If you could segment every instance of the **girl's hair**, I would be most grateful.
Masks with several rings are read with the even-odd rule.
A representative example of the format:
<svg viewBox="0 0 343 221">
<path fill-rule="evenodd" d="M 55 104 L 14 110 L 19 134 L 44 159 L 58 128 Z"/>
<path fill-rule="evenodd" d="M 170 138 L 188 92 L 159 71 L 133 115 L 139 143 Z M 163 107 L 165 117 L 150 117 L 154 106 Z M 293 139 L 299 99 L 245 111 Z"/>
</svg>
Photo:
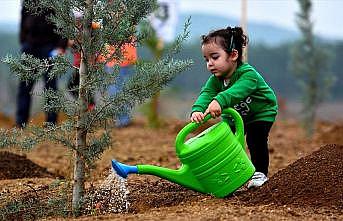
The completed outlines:
<svg viewBox="0 0 343 221">
<path fill-rule="evenodd" d="M 230 26 L 225 29 L 221 29 L 213 31 L 212 30 L 209 34 L 201 36 L 202 40 L 201 45 L 207 44 L 209 43 L 213 43 L 213 42 L 220 45 L 227 53 L 231 53 L 234 48 L 238 51 L 238 64 L 240 65 L 242 62 L 242 54 L 243 48 L 247 45 L 248 41 L 248 37 L 243 33 L 243 29 L 241 27 L 237 27 L 231 28 Z"/>
</svg>

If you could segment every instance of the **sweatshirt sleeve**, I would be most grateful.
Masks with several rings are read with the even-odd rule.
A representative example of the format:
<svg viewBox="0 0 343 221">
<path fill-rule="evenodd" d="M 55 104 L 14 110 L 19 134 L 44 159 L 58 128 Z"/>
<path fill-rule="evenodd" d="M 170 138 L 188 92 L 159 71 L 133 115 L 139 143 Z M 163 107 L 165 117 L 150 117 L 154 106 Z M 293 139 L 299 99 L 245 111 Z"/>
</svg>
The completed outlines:
<svg viewBox="0 0 343 221">
<path fill-rule="evenodd" d="M 231 87 L 226 90 L 219 93 L 214 97 L 215 101 L 216 99 L 220 105 L 222 109 L 229 107 L 233 107 L 234 105 L 238 103 L 256 90 L 258 81 L 257 77 L 253 72 L 250 72 L 243 74 Z"/>
<path fill-rule="evenodd" d="M 192 108 L 192 112 L 197 112 L 195 111 L 204 112 L 210 103 L 213 99 L 218 93 L 218 84 L 217 79 L 214 78 L 214 76 L 211 76 L 208 80 L 204 86 L 201 90 L 200 94 L 196 101 L 193 105 Z"/>
</svg>

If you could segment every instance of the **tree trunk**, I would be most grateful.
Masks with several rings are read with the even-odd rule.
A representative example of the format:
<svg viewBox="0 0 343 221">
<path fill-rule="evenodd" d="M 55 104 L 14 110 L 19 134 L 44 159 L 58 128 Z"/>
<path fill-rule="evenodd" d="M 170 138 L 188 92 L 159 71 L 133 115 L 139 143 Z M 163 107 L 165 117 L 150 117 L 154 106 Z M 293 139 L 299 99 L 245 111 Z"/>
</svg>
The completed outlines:
<svg viewBox="0 0 343 221">
<path fill-rule="evenodd" d="M 81 43 L 81 60 L 79 72 L 79 99 L 80 104 L 77 118 L 76 139 L 76 145 L 74 169 L 74 177 L 73 192 L 72 207 L 74 215 L 79 215 L 80 210 L 80 203 L 84 195 L 85 189 L 84 185 L 85 179 L 85 163 L 83 155 L 84 152 L 87 147 L 87 131 L 85 127 L 85 123 L 88 103 L 86 83 L 88 78 L 89 73 L 89 67 L 92 56 L 88 49 L 92 47 L 91 36 L 91 26 L 93 14 L 93 0 L 86 0 L 86 9 L 84 13 L 83 33 Z"/>
<path fill-rule="evenodd" d="M 308 88 L 308 106 L 306 111 L 308 112 L 306 117 L 305 120 L 305 126 L 306 132 L 308 137 L 312 137 L 313 134 L 315 130 L 316 111 L 317 111 L 319 103 L 318 92 L 319 94 L 318 88 L 317 79 L 316 79 L 319 74 L 320 73 L 315 72 L 317 70 L 312 70 L 316 73 L 312 76 L 311 77 Z"/>
<path fill-rule="evenodd" d="M 155 128 L 159 128 L 161 124 L 159 116 L 158 105 L 159 107 L 159 93 L 156 93 L 151 99 L 149 106 L 148 119 L 148 123 L 150 127 Z"/>
<path fill-rule="evenodd" d="M 79 88 L 79 101 L 81 101 L 79 112 L 79 115 L 77 119 L 76 138 L 76 147 L 77 149 L 74 154 L 74 174 L 73 195 L 72 204 L 73 212 L 77 215 L 80 203 L 80 201 L 84 195 L 85 169 L 85 163 L 82 154 L 86 147 L 86 141 L 87 133 L 84 129 L 82 122 L 84 121 L 85 114 L 87 110 L 86 94 L 83 87 L 85 80 L 87 69 L 85 62 L 83 54 L 81 57 L 81 61 L 79 75 L 80 75 Z"/>
<path fill-rule="evenodd" d="M 153 128 L 159 128 L 161 125 L 161 121 L 159 115 L 158 106 L 159 108 L 159 101 L 160 93 L 156 93 L 151 99 L 150 104 L 149 102 L 148 122 L 149 126 Z M 163 52 L 164 44 L 163 39 L 159 38 L 158 37 L 157 44 L 152 47 L 155 47 L 151 49 L 153 52 L 155 59 L 157 60 L 161 59 Z"/>
<path fill-rule="evenodd" d="M 74 165 L 74 177 L 73 194 L 72 205 L 73 211 L 75 215 L 78 215 L 78 213 L 80 205 L 80 200 L 83 198 L 84 194 L 84 186 L 85 168 L 85 164 L 80 153 L 81 152 L 75 151 L 74 160 L 75 160 Z M 82 134 L 79 130 L 77 133 L 77 142 L 79 146 L 80 144 L 85 142 L 86 138 L 86 134 Z"/>
</svg>

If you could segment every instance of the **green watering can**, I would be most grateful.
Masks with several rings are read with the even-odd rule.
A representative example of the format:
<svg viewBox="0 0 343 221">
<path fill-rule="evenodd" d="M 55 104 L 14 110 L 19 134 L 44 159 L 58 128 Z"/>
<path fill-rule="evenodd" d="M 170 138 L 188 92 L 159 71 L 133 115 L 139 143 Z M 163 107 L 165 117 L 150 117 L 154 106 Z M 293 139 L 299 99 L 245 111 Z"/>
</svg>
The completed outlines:
<svg viewBox="0 0 343 221">
<path fill-rule="evenodd" d="M 202 123 L 188 123 L 178 134 L 175 141 L 177 155 L 182 163 L 182 166 L 176 170 L 150 165 L 140 165 L 132 166 L 126 165 L 115 160 L 112 160 L 112 167 L 121 177 L 126 178 L 128 174 L 133 173 L 155 175 L 199 192 L 210 194 L 220 198 L 224 197 L 232 193 L 243 185 L 253 176 L 255 169 L 245 152 L 244 131 L 242 119 L 238 112 L 231 108 L 223 110 L 223 114 L 232 116 L 234 120 L 236 130 L 235 135 L 231 130 L 227 122 L 222 121 L 208 128 L 196 136 L 190 139 L 185 142 L 186 136 L 199 127 Z M 207 115 L 203 122 L 208 121 L 212 115 Z"/>
</svg>

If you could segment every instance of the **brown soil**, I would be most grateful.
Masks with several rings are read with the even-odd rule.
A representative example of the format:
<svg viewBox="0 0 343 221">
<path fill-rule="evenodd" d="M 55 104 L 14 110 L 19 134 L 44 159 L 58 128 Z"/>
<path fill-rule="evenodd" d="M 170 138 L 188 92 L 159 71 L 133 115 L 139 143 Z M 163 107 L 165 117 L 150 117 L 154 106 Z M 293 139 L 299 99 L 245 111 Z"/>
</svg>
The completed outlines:
<svg viewBox="0 0 343 221">
<path fill-rule="evenodd" d="M 342 177 L 342 163 L 343 157 L 341 139 L 342 133 L 338 128 L 342 128 L 343 123 L 318 123 L 317 132 L 313 139 L 306 139 L 303 132 L 298 123 L 292 120 L 277 121 L 270 135 L 270 179 L 268 183 L 259 189 L 255 190 L 240 189 L 232 196 L 222 199 L 218 199 L 208 195 L 201 194 L 165 180 L 153 176 L 141 175 L 131 175 L 128 179 L 129 198 L 130 204 L 129 211 L 123 214 L 85 215 L 75 220 L 168 220 L 335 220 L 343 220 L 342 207 L 343 192 Z M 174 150 L 174 141 L 177 133 L 186 122 L 171 120 L 162 128 L 157 130 L 145 127 L 145 121 L 137 119 L 130 127 L 119 129 L 113 131 L 113 147 L 106 151 L 98 162 L 96 169 L 90 172 L 86 185 L 88 190 L 92 186 L 96 188 L 107 178 L 110 168 L 110 160 L 114 158 L 128 164 L 152 164 L 174 169 L 178 167 L 179 163 Z M 21 155 L 14 155 L 11 173 L 26 171 L 24 178 L 16 179 L 9 177 L 5 180 L 0 180 L 0 208 L 7 203 L 6 199 L 24 200 L 29 199 L 39 207 L 44 208 L 36 199 L 44 199 L 59 195 L 58 191 L 47 188 L 55 180 L 51 178 L 29 178 L 32 173 L 27 170 L 18 170 L 16 160 L 21 159 Z M 27 154 L 26 160 L 49 171 L 44 177 L 49 177 L 53 174 L 66 177 L 71 177 L 72 171 L 71 153 L 60 146 L 47 142 L 39 146 Z M 64 219 L 63 216 L 55 216 L 51 219 Z M 24 218 L 16 216 L 12 219 Z"/>
<path fill-rule="evenodd" d="M 310 206 L 316 208 L 333 208 L 342 211 L 343 207 L 343 146 L 337 145 L 327 145 L 322 147 L 317 151 L 307 156 L 296 161 L 284 169 L 281 170 L 271 177 L 267 184 L 256 190 L 243 196 L 242 199 L 253 205 L 260 204 L 294 205 L 299 206 Z"/>
<path fill-rule="evenodd" d="M 8 128 L 12 126 L 14 126 L 14 122 L 13 119 L 8 116 L 7 116 L 0 112 L 0 127 L 3 128 Z"/>
<path fill-rule="evenodd" d="M 30 160 L 26 158 L 26 156 L 17 155 L 17 154 L 5 151 L 1 151 L 0 154 L 0 180 L 11 179 L 29 178 L 38 177 L 53 177 L 51 173 L 49 173 L 46 169 L 34 163 Z"/>
<path fill-rule="evenodd" d="M 321 133 L 319 137 L 319 139 L 326 143 L 334 143 L 343 145 L 343 125 L 339 124 L 335 124 L 331 125 L 329 124 L 325 126 L 327 127 L 323 127 Z"/>
</svg>

